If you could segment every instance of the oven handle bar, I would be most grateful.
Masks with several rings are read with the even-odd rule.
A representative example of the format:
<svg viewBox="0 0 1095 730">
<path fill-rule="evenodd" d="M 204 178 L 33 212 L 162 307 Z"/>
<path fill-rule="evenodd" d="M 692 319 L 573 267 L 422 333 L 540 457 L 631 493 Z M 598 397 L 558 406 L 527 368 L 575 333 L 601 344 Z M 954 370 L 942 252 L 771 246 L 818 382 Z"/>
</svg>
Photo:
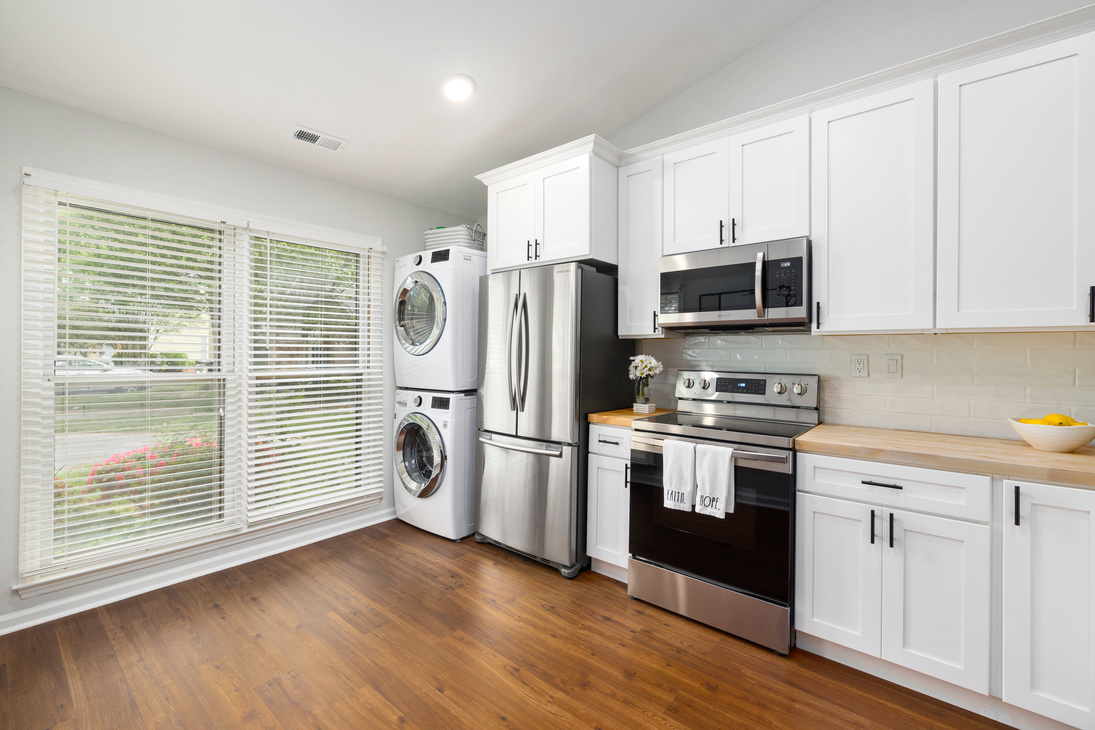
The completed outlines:
<svg viewBox="0 0 1095 730">
<path fill-rule="evenodd" d="M 746 451 L 734 447 L 733 458 L 737 460 L 748 460 L 786 464 L 790 459 L 790 453 L 775 454 Z M 645 437 L 639 436 L 633 433 L 631 439 L 635 442 L 658 447 L 660 452 L 661 442 L 667 439 Z M 686 439 L 675 439 L 678 440 L 698 444 L 703 442 Z"/>
</svg>

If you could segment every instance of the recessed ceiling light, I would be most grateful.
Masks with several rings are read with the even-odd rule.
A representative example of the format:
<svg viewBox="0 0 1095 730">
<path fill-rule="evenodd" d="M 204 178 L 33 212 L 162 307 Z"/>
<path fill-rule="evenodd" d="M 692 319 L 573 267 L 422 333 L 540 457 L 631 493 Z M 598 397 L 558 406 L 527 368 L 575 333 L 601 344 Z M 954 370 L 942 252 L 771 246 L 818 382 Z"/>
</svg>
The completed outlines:
<svg viewBox="0 0 1095 730">
<path fill-rule="evenodd" d="M 445 80 L 442 85 L 442 91 L 445 97 L 451 101 L 458 102 L 467 100 L 474 93 L 475 87 L 474 81 L 470 77 L 462 75 L 456 75 Z"/>
</svg>

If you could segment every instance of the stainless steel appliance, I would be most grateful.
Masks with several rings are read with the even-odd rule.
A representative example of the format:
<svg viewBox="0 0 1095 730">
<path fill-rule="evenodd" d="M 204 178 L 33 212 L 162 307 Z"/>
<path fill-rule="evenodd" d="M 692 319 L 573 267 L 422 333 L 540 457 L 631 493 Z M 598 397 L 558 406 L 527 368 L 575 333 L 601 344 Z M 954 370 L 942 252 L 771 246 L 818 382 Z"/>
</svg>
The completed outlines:
<svg viewBox="0 0 1095 730">
<path fill-rule="evenodd" d="M 475 479 L 478 487 L 477 542 L 492 542 L 558 568 L 566 577 L 573 577 L 588 563 L 585 540 L 587 414 L 622 407 L 631 401 L 631 385 L 626 375 L 633 344 L 616 338 L 616 280 L 578 263 L 520 269 L 482 277 L 480 285 L 478 394 L 479 400 Z"/>
<path fill-rule="evenodd" d="M 810 241 L 804 237 L 757 244 L 733 246 L 660 258 L 660 326 L 676 330 L 698 332 L 744 329 L 808 330 L 811 322 L 811 268 Z"/>
<path fill-rule="evenodd" d="M 630 474 L 629 595 L 668 609 L 785 654 L 792 648 L 795 476 L 794 439 L 818 423 L 818 376 L 696 371 L 681 371 L 677 374 L 678 411 L 632 422 Z M 721 518 L 663 507 L 663 444 L 667 439 L 732 447 L 736 499 L 733 511 Z"/>
</svg>

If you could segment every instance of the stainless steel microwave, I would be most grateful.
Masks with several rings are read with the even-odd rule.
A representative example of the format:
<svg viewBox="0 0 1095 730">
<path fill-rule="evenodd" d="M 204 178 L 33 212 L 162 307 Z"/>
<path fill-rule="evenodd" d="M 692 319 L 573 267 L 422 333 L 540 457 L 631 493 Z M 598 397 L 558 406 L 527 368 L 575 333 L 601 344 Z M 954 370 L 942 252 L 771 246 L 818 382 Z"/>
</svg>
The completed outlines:
<svg viewBox="0 0 1095 730">
<path fill-rule="evenodd" d="M 804 237 L 755 244 L 732 246 L 660 258 L 660 302 L 659 325 L 664 328 L 693 332 L 753 329 L 808 330 L 811 323 L 811 269 L 810 240 Z"/>
</svg>

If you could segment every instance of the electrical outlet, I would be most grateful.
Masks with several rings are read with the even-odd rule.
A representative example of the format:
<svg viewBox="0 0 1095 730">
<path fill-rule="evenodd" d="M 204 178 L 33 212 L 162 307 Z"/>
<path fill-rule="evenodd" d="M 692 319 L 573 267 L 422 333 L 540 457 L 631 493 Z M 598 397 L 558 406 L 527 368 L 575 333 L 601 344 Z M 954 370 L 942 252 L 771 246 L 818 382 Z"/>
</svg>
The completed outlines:
<svg viewBox="0 0 1095 730">
<path fill-rule="evenodd" d="M 852 377 L 869 377 L 869 366 L 868 355 L 864 354 L 853 354 L 851 358 L 852 366 Z"/>
<path fill-rule="evenodd" d="M 884 357 L 884 375 L 888 378 L 902 378 L 902 364 L 903 356 L 900 354 L 886 354 Z"/>
</svg>

